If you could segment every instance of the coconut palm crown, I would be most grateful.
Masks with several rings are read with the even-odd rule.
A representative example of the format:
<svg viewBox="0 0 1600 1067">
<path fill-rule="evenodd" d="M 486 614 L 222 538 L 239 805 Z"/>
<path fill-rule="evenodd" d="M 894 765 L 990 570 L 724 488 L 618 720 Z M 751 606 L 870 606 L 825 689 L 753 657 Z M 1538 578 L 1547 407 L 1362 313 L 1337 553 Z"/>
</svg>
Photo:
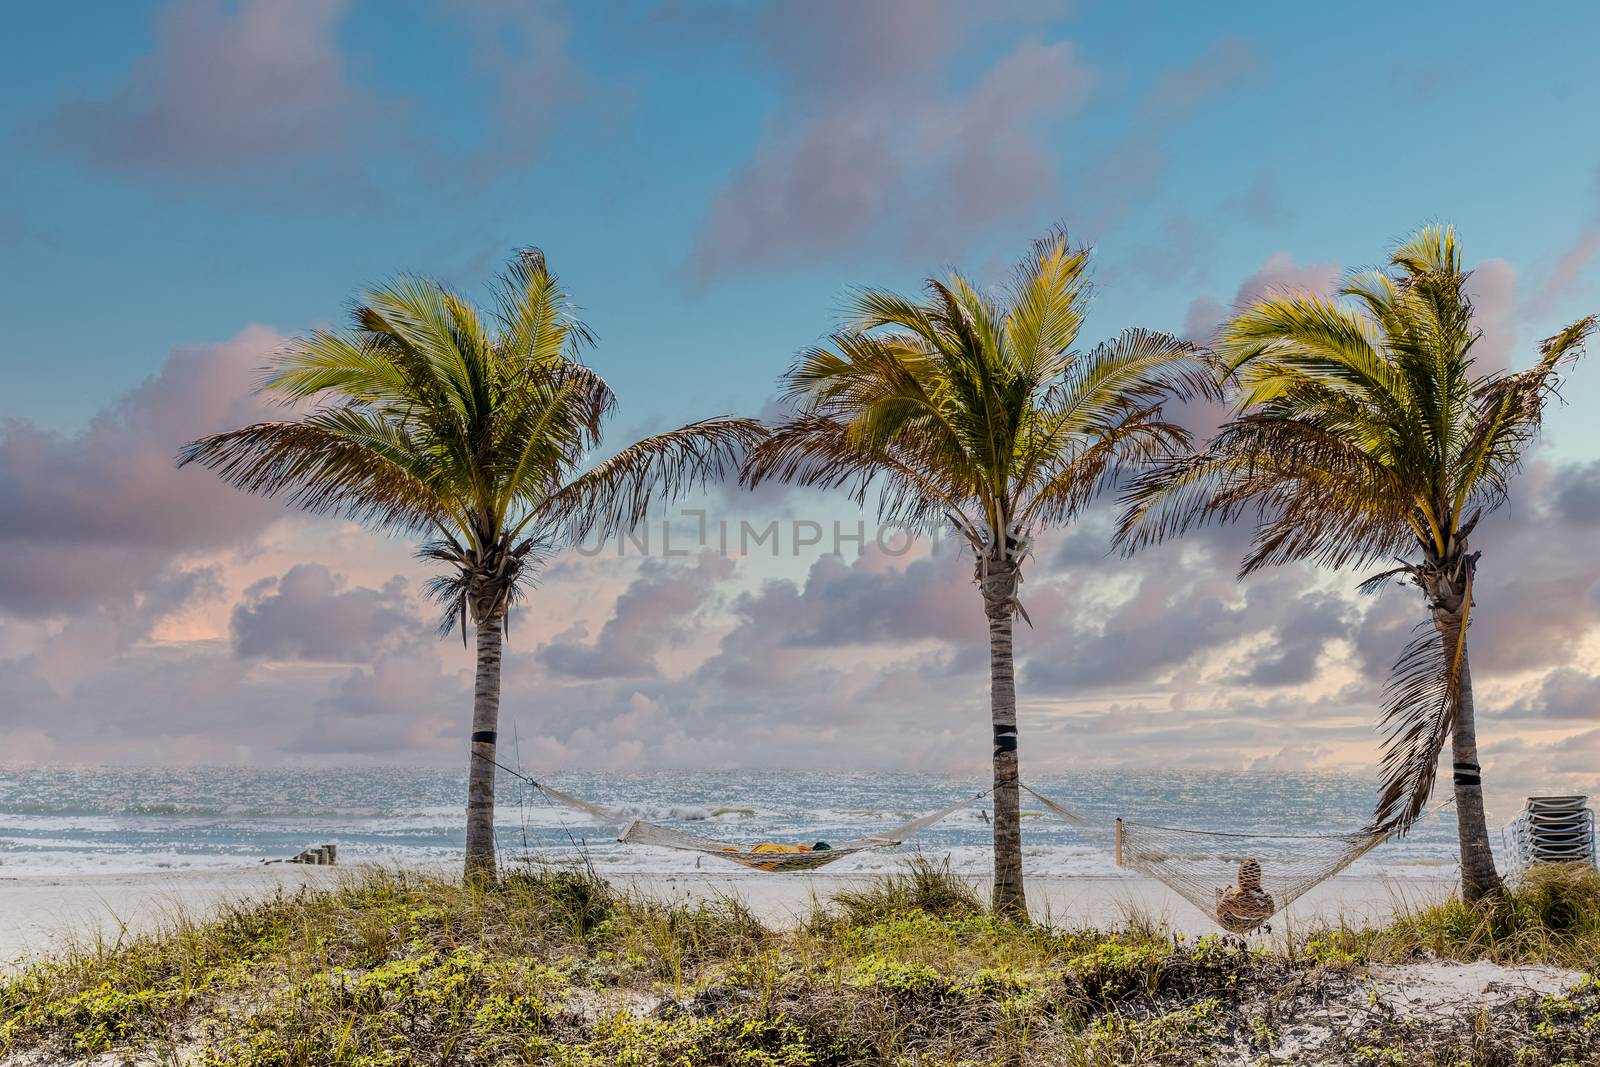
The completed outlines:
<svg viewBox="0 0 1600 1067">
<path fill-rule="evenodd" d="M 1361 583 L 1368 592 L 1400 576 L 1421 588 L 1429 614 L 1400 656 L 1384 691 L 1382 782 L 1373 828 L 1403 832 L 1421 815 L 1430 796 L 1444 744 L 1452 740 L 1464 896 L 1475 901 L 1500 890 L 1486 829 L 1467 647 L 1479 553 L 1468 542 L 1481 517 L 1506 502 L 1510 481 L 1540 426 L 1543 409 L 1597 321 L 1586 316 L 1544 341 L 1531 368 L 1515 372 L 1486 368 L 1476 361 L 1477 330 L 1457 235 L 1449 227 L 1429 226 L 1395 248 L 1386 267 L 1350 275 L 1334 298 L 1276 293 L 1252 302 L 1222 328 L 1215 347 L 1227 374 L 1235 410 L 1201 454 L 1159 465 L 1132 484 L 1120 534 L 1135 549 L 1202 524 L 1251 516 L 1258 525 L 1240 574 L 1297 560 L 1337 567 L 1399 562 Z"/>
<path fill-rule="evenodd" d="M 427 591 L 445 604 L 443 630 L 476 628 L 477 657 L 468 788 L 466 870 L 470 877 L 491 874 L 495 868 L 494 781 L 502 644 L 511 607 L 525 592 L 545 552 L 593 533 L 603 536 L 641 521 L 653 500 L 670 497 L 733 469 L 762 430 L 754 420 L 717 417 L 634 443 L 604 461 L 586 466 L 616 401 L 607 383 L 577 358 L 592 339 L 539 250 L 518 253 L 495 284 L 492 310 L 486 314 L 442 284 L 407 276 L 368 291 L 354 307 L 348 329 L 315 331 L 277 353 L 260 389 L 292 406 L 291 417 L 202 438 L 183 446 L 178 464 L 199 463 L 246 492 L 282 496 L 308 512 L 335 515 L 424 540 L 418 555 L 443 566 Z"/>
<path fill-rule="evenodd" d="M 994 779 L 995 904 L 1009 915 L 1026 911 L 1022 875 L 1012 626 L 1023 562 L 1038 529 L 1069 522 L 1128 466 L 1164 457 L 1188 444 L 1184 430 L 1161 416 L 1164 399 L 1214 393 L 1216 381 L 1203 353 L 1169 335 L 1134 329 L 1083 353 L 1075 349 L 1089 296 L 1089 249 L 1072 246 L 1063 231 L 1038 240 L 1002 291 L 986 295 L 959 273 L 928 281 L 922 301 L 872 288 L 853 293 L 847 322 L 824 345 L 804 350 L 783 379 L 794 414 L 774 427 L 745 463 L 744 482 L 753 486 L 770 479 L 810 486 L 846 489 L 859 504 L 875 494 L 881 520 L 916 530 L 954 527 L 971 547 L 990 633 Z"/>
</svg>

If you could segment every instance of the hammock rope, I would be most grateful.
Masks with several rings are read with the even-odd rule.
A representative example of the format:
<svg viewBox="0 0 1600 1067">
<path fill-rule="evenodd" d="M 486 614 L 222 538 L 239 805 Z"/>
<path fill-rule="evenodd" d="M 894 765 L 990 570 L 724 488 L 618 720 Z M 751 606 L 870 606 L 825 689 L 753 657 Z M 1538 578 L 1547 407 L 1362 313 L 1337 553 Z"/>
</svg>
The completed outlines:
<svg viewBox="0 0 1600 1067">
<path fill-rule="evenodd" d="M 621 824 L 631 819 L 627 814 L 609 809 L 563 792 L 542 783 L 489 757 L 473 751 L 472 755 L 489 763 L 497 768 L 531 786 L 553 802 L 584 813 L 603 823 Z"/>
<path fill-rule="evenodd" d="M 603 823 L 627 824 L 617 840 L 623 843 L 669 848 L 715 855 L 750 868 L 765 871 L 794 871 L 813 870 L 854 854 L 872 849 L 894 847 L 994 791 L 992 786 L 939 809 L 877 834 L 832 845 L 826 849 L 813 849 L 807 846 L 776 846 L 799 849 L 795 851 L 778 851 L 770 844 L 764 850 L 757 846 L 746 846 L 692 834 L 632 817 L 555 789 L 488 757 L 473 754 L 531 786 L 553 802 L 584 813 Z"/>
<path fill-rule="evenodd" d="M 618 839 L 624 843 L 680 849 L 714 855 L 753 869 L 783 872 L 813 870 L 854 854 L 872 849 L 894 847 L 994 791 L 992 786 L 935 811 L 918 817 L 884 832 L 830 846 L 826 849 L 810 849 L 803 851 L 770 851 L 691 834 L 636 819 L 630 822 Z"/>
</svg>

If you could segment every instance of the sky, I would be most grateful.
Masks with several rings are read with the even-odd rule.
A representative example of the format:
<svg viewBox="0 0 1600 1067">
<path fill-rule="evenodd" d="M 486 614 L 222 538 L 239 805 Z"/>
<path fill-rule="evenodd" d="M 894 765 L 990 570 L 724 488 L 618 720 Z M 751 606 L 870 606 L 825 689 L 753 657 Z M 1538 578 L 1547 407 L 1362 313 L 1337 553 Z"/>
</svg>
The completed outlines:
<svg viewBox="0 0 1600 1067">
<path fill-rule="evenodd" d="M 993 285 L 1034 237 L 1059 223 L 1097 252 L 1087 343 L 1137 324 L 1204 341 L 1233 306 L 1271 288 L 1323 291 L 1425 222 L 1454 223 L 1473 263 L 1482 359 L 1520 367 L 1549 333 L 1600 304 L 1600 112 L 1588 70 L 1600 9 L 1414 4 L 1319 8 L 1030 2 L 572 3 L 501 0 L 167 0 L 82 9 L 36 4 L 12 12 L 0 48 L 0 302 L 0 761 L 444 763 L 462 760 L 472 679 L 460 643 L 438 640 L 409 545 L 239 494 L 171 460 L 182 441 L 264 415 L 250 387 L 275 347 L 340 318 L 361 288 L 407 270 L 476 295 L 516 247 L 543 247 L 600 340 L 590 360 L 620 394 L 612 444 L 708 415 L 768 411 L 782 368 L 832 327 L 851 285 L 908 289 L 954 265 Z M 875 544 L 869 514 L 818 494 L 716 490 L 690 505 L 708 516 L 673 514 L 674 546 L 591 549 L 557 558 L 512 626 L 502 722 L 525 764 L 542 770 L 816 766 L 981 774 L 987 755 L 986 630 L 969 563 L 953 551 Z M 1357 597 L 1358 575 L 1292 567 L 1234 581 L 1244 531 L 1220 530 L 1126 560 L 1108 554 L 1108 509 L 1042 541 L 1023 590 L 1034 627 L 1019 636 L 1023 763 L 1056 774 L 1081 766 L 1224 767 L 1372 775 L 1378 686 L 1421 611 L 1414 589 Z M 1485 524 L 1473 664 L 1491 809 L 1510 816 L 1526 792 L 1600 787 L 1600 426 L 1600 365 L 1578 366 L 1504 512 Z M 776 522 L 781 544 L 723 553 L 716 531 Z"/>
</svg>

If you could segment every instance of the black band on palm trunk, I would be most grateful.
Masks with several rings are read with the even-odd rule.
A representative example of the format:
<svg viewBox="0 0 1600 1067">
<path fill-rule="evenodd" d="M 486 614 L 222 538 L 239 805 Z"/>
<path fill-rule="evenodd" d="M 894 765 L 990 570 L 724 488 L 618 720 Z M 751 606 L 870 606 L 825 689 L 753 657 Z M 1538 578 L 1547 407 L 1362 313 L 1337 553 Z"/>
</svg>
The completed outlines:
<svg viewBox="0 0 1600 1067">
<path fill-rule="evenodd" d="M 472 732 L 471 739 L 471 743 L 482 743 L 495 744 L 497 740 L 497 731 L 490 730 Z"/>
</svg>

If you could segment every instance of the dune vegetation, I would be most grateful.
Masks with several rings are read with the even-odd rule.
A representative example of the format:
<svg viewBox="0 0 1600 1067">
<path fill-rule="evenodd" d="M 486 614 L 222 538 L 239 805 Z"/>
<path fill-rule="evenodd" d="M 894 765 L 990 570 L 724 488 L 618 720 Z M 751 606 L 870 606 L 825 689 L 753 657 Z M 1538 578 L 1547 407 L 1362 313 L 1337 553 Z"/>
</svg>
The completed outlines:
<svg viewBox="0 0 1600 1067">
<path fill-rule="evenodd" d="M 1387 928 L 1298 931 L 1274 946 L 1214 936 L 1186 938 L 1145 922 L 1106 933 L 1011 920 L 989 911 L 969 884 L 926 862 L 912 861 L 902 873 L 816 904 L 810 916 L 778 930 L 761 923 L 735 899 L 669 906 L 617 889 L 582 868 L 531 867 L 489 883 L 373 869 L 351 874 L 335 888 L 307 889 L 222 909 L 211 917 L 34 962 L 0 984 L 0 1062 L 133 1062 L 229 1065 L 518 1063 L 670 1065 L 1107 1064 L 1323 1062 L 1373 1064 L 1563 1064 L 1600 1062 L 1600 984 L 1589 970 L 1600 957 L 1600 874 L 1550 867 L 1511 890 L 1499 911 L 1453 904 L 1404 914 Z M 1469 1004 L 1398 1009 L 1383 997 L 1386 980 L 1422 997 L 1424 972 L 1451 972 L 1444 959 L 1572 967 L 1545 986 Z"/>
</svg>

